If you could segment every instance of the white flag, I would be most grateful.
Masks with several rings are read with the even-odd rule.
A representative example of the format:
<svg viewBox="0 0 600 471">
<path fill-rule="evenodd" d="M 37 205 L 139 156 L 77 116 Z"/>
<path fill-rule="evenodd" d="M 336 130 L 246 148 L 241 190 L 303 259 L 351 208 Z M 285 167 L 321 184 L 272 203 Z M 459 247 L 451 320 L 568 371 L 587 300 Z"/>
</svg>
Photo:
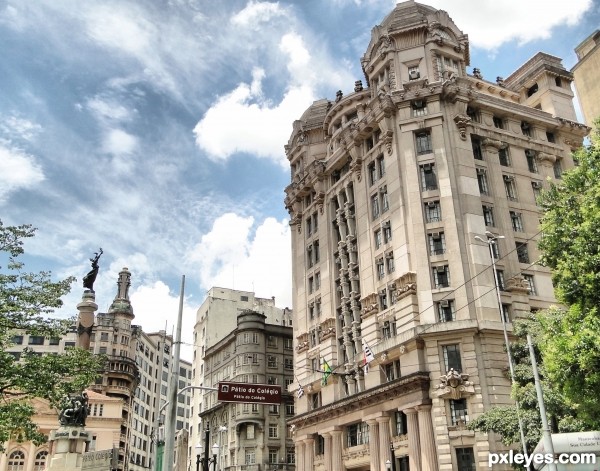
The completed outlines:
<svg viewBox="0 0 600 471">
<path fill-rule="evenodd" d="M 375 360 L 375 357 L 366 341 L 363 338 L 363 346 L 364 352 L 365 364 L 367 364 Z"/>
<path fill-rule="evenodd" d="M 300 399 L 304 394 L 304 390 L 301 384 L 299 384 L 298 389 L 296 394 L 298 399 Z"/>
</svg>

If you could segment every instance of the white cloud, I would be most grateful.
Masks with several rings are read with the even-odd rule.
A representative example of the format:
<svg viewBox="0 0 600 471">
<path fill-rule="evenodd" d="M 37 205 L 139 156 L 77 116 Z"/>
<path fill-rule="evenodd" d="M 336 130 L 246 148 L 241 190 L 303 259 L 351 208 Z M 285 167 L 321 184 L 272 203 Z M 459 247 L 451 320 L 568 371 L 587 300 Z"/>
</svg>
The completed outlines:
<svg viewBox="0 0 600 471">
<path fill-rule="evenodd" d="M 30 120 L 18 117 L 13 115 L 8 117 L 1 122 L 0 123 L 0 130 L 5 135 L 12 139 L 21 139 L 29 141 L 33 140 L 43 129 L 41 125 Z"/>
<path fill-rule="evenodd" d="M 279 16 L 285 16 L 286 14 L 285 10 L 281 8 L 278 2 L 273 3 L 269 2 L 262 2 L 250 1 L 243 10 L 240 11 L 231 18 L 231 23 L 242 26 L 251 26 L 255 29 L 261 28 L 261 23 L 269 22 L 273 18 Z"/>
<path fill-rule="evenodd" d="M 10 193 L 19 189 L 23 189 L 30 188 L 43 181 L 45 178 L 41 167 L 33 156 L 11 146 L 8 142 L 0 140 L 0 203 L 4 202 Z"/>
<path fill-rule="evenodd" d="M 104 137 L 102 147 L 104 152 L 119 156 L 120 155 L 125 155 L 133 153 L 137 147 L 138 141 L 136 137 L 120 129 L 113 129 L 108 131 Z"/>
<path fill-rule="evenodd" d="M 593 4 L 593 0 L 572 0 L 568 2 L 537 0 L 522 1 L 518 0 L 505 0 L 501 2 L 490 0 L 476 2 L 476 9 L 474 0 L 453 0 L 450 5 L 447 0 L 429 0 L 425 4 L 438 8 L 446 10 L 460 29 L 469 35 L 471 45 L 490 50 L 496 49 L 504 43 L 515 41 L 522 44 L 539 39 L 545 39 L 550 37 L 552 28 L 561 24 L 576 25 L 582 16 Z"/>
<path fill-rule="evenodd" d="M 132 118 L 132 112 L 127 108 L 113 99 L 104 99 L 96 97 L 87 101 L 87 107 L 90 109 L 97 119 L 102 120 L 110 120 L 122 122 L 125 121 L 130 121 Z"/>
<path fill-rule="evenodd" d="M 206 289 L 215 286 L 231 287 L 238 289 L 253 291 L 260 297 L 268 297 L 275 296 L 279 307 L 291 307 L 291 266 L 290 229 L 286 220 L 278 221 L 273 218 L 267 218 L 252 231 L 255 225 L 253 217 L 242 217 L 232 213 L 227 213 L 216 219 L 210 232 L 205 234 L 190 255 L 190 259 L 199 267 L 201 284 Z"/>
</svg>

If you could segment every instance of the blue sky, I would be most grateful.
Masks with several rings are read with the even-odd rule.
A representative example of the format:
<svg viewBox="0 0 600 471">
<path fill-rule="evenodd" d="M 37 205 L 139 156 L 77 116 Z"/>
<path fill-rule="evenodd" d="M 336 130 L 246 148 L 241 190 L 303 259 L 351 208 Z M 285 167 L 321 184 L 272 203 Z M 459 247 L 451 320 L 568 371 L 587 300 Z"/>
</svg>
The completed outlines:
<svg viewBox="0 0 600 471">
<path fill-rule="evenodd" d="M 284 149 L 294 122 L 315 98 L 334 98 L 338 88 L 350 94 L 357 79 L 363 79 L 359 61 L 369 42 L 370 32 L 396 5 L 388 0 L 307 0 L 268 2 L 240 0 L 103 0 L 91 3 L 72 0 L 0 0 L 0 154 L 0 217 L 5 224 L 30 223 L 39 228 L 38 236 L 27 244 L 29 269 L 50 269 L 56 277 L 78 276 L 61 315 L 73 314 L 81 293 L 81 278 L 89 269 L 88 258 L 101 246 L 104 250 L 96 290 L 100 310 L 106 310 L 115 295 L 117 272 L 125 265 L 132 271 L 131 295 L 137 322 L 149 331 L 172 327 L 177 310 L 180 276 L 186 274 L 185 340 L 190 340 L 196 311 L 211 285 L 253 290 L 261 297 L 275 296 L 279 307 L 291 306 L 292 290 L 288 217 L 282 202 L 289 175 Z M 600 26 L 600 7 L 597 1 L 434 0 L 423 3 L 447 10 L 459 28 L 470 36 L 471 67 L 478 67 L 488 80 L 508 75 L 539 50 L 561 57 L 567 69 L 575 65 L 574 47 Z"/>
</svg>

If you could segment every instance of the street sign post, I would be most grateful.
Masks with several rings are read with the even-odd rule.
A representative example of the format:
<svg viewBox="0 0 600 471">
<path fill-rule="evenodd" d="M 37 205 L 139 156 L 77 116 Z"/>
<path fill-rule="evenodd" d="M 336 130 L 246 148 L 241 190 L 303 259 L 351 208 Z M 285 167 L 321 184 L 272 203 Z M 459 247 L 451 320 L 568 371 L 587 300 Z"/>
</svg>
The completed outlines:
<svg viewBox="0 0 600 471">
<path fill-rule="evenodd" d="M 277 385 L 256 384 L 233 382 L 218 382 L 218 400 L 222 402 L 248 403 L 271 404 L 281 404 L 282 400 L 282 395 L 281 386 Z"/>
</svg>

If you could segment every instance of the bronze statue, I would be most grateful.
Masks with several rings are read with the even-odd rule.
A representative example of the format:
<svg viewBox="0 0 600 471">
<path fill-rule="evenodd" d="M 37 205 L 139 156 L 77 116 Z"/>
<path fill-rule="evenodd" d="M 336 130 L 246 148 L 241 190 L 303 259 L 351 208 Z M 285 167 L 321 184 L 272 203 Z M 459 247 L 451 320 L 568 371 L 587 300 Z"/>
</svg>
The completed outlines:
<svg viewBox="0 0 600 471">
<path fill-rule="evenodd" d="M 98 250 L 100 251 L 95 253 L 95 257 L 93 259 L 89 259 L 92 263 L 92 270 L 85 275 L 83 279 L 83 287 L 89 291 L 94 292 L 93 285 L 97 276 L 99 269 L 98 261 L 103 252 L 102 247 Z"/>
<path fill-rule="evenodd" d="M 80 395 L 74 396 L 66 397 L 62 408 L 59 414 L 59 423 L 64 426 L 85 426 L 86 419 L 90 412 L 90 408 L 88 402 L 88 395 L 84 390 Z"/>
</svg>

